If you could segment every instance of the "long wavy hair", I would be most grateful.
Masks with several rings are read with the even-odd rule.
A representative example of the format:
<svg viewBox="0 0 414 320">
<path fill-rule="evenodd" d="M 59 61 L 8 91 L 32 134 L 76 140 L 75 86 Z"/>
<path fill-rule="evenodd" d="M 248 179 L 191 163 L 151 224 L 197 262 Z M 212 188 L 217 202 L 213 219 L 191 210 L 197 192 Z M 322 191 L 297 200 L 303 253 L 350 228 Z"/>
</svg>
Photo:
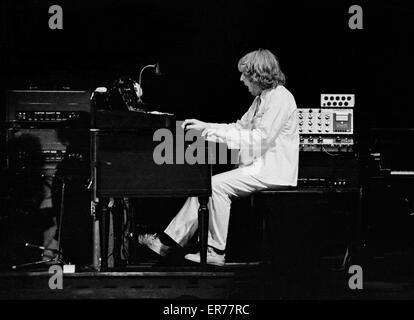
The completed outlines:
<svg viewBox="0 0 414 320">
<path fill-rule="evenodd" d="M 286 78 L 284 74 L 281 70 L 277 57 L 273 53 L 268 50 L 264 49 L 258 49 L 247 54 L 240 59 L 238 63 L 238 67 L 239 71 L 243 73 L 246 78 L 250 81 L 256 84 L 263 90 L 277 87 L 279 85 L 285 85 Z"/>
</svg>

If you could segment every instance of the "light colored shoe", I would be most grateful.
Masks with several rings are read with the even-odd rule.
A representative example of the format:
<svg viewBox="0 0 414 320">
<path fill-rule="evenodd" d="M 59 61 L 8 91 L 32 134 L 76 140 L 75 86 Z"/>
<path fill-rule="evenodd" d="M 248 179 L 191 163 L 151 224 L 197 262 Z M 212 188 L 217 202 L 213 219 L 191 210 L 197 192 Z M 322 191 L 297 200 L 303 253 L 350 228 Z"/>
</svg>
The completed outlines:
<svg viewBox="0 0 414 320">
<path fill-rule="evenodd" d="M 169 253 L 170 247 L 163 244 L 159 238 L 157 234 L 142 234 L 138 236 L 138 240 L 139 244 L 145 246 L 154 252 L 161 256 L 165 256 Z"/>
<path fill-rule="evenodd" d="M 207 264 L 219 266 L 223 266 L 225 263 L 225 254 L 218 254 L 213 248 L 209 247 L 207 249 Z M 184 258 L 193 262 L 200 263 L 200 252 L 193 254 L 186 254 Z"/>
</svg>

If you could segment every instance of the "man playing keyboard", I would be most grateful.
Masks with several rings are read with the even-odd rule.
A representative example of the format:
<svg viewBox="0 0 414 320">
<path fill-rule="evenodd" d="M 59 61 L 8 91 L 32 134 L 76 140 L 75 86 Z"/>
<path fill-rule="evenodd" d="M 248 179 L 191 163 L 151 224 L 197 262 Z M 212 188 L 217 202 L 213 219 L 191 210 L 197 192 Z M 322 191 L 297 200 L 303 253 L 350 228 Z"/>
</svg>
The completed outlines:
<svg viewBox="0 0 414 320">
<path fill-rule="evenodd" d="M 296 103 L 292 94 L 284 87 L 285 81 L 285 76 L 281 70 L 276 56 L 268 50 L 258 49 L 247 54 L 238 61 L 238 68 L 241 73 L 240 79 L 255 98 L 252 104 L 245 114 L 237 122 L 228 124 L 208 123 L 194 119 L 188 119 L 183 122 L 183 128 L 200 131 L 207 141 L 226 143 L 230 149 L 238 148 L 240 152 L 238 168 L 212 176 L 212 194 L 208 202 L 209 216 L 207 263 L 220 266 L 225 264 L 225 253 L 230 213 L 231 202 L 235 197 L 247 196 L 257 191 L 283 186 L 297 186 L 299 151 L 299 135 Z M 199 203 L 197 197 L 189 197 L 181 209 L 163 232 L 180 247 L 185 247 L 198 228 L 198 213 Z M 158 234 L 145 234 L 139 236 L 139 243 L 147 247 L 159 255 L 166 256 L 171 250 L 172 246 L 163 243 Z M 200 253 L 185 255 L 186 259 L 200 264 Z"/>
</svg>

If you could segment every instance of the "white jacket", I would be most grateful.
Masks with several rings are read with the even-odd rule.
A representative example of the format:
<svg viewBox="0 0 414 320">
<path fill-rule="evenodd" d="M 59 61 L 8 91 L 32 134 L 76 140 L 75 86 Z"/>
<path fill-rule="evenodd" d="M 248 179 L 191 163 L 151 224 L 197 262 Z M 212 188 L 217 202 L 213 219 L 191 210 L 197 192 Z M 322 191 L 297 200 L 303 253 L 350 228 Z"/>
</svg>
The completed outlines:
<svg viewBox="0 0 414 320">
<path fill-rule="evenodd" d="M 240 161 L 239 167 L 243 167 L 264 182 L 276 185 L 293 186 L 297 185 L 299 155 L 299 138 L 297 109 L 294 97 L 284 86 L 279 85 L 275 88 L 263 91 L 260 96 L 256 98 L 250 108 L 236 123 L 226 124 L 219 124 L 211 123 L 210 128 L 202 132 L 207 141 L 226 143 L 229 148 L 240 150 Z"/>
</svg>

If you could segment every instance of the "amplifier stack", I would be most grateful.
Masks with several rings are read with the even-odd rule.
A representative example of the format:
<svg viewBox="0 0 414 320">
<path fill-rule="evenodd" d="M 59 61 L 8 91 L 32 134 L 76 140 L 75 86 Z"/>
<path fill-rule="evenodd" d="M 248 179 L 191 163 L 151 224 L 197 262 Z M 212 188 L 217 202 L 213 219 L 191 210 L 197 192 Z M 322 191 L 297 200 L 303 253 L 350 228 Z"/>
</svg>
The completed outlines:
<svg viewBox="0 0 414 320">
<path fill-rule="evenodd" d="M 65 159 L 71 159 L 76 152 L 68 138 L 77 137 L 77 132 L 67 133 L 74 129 L 70 128 L 61 129 L 69 124 L 68 120 L 76 121 L 82 119 L 84 115 L 90 115 L 90 92 L 86 91 L 58 90 L 11 90 L 6 92 L 6 120 L 5 124 L 6 130 L 6 171 L 10 175 L 17 177 L 25 177 L 30 181 L 42 181 L 43 198 L 40 208 L 48 208 L 52 206 L 52 192 L 55 176 L 60 174 L 58 165 Z M 72 160 L 73 166 L 85 166 L 90 164 L 80 164 Z M 22 191 L 22 185 L 17 188 Z M 90 152 L 86 148 L 86 154 Z"/>
<path fill-rule="evenodd" d="M 64 251 L 64 260 L 76 264 L 90 264 L 92 248 L 92 227 L 90 211 L 90 192 L 87 187 L 90 179 L 90 92 L 70 90 L 11 90 L 6 92 L 6 118 L 5 125 L 7 157 L 5 170 L 1 170 L 0 180 L 5 177 L 0 190 L 0 202 L 3 206 L 0 213 L 0 222 L 3 214 L 5 227 L 11 239 L 7 246 L 13 249 L 0 256 L 0 260 L 13 261 L 17 264 L 28 261 L 24 257 L 23 261 L 15 261 L 16 252 L 20 251 L 24 252 L 23 243 L 42 244 L 46 247 L 53 246 L 53 240 L 57 241 L 57 249 Z M 18 226 L 17 230 L 7 228 Z M 36 238 L 29 236 L 29 234 L 36 234 Z M 58 230 L 54 236 L 55 226 Z"/>
<path fill-rule="evenodd" d="M 298 183 L 302 186 L 355 186 L 358 184 L 357 179 L 358 166 L 355 151 L 354 124 L 354 117 L 355 95 L 351 94 L 321 94 L 321 106 L 318 108 L 298 108 L 298 114 L 300 141 L 300 157 L 299 178 Z"/>
<path fill-rule="evenodd" d="M 57 130 L 60 124 L 67 120 L 80 118 L 82 112 L 86 113 L 90 113 L 90 92 L 86 91 L 58 90 L 11 90 L 7 92 L 6 101 L 6 109 L 7 143 L 13 143 L 16 139 L 20 139 L 23 144 L 23 150 L 18 150 L 17 160 L 24 160 L 25 155 L 24 144 L 25 137 L 28 143 L 37 141 L 44 164 L 42 168 L 45 174 L 53 175 L 57 165 L 63 158 L 66 152 L 66 145 L 59 139 Z M 7 162 L 8 166 L 13 165 L 11 155 L 8 155 Z M 25 146 L 30 149 L 29 145 Z"/>
</svg>

